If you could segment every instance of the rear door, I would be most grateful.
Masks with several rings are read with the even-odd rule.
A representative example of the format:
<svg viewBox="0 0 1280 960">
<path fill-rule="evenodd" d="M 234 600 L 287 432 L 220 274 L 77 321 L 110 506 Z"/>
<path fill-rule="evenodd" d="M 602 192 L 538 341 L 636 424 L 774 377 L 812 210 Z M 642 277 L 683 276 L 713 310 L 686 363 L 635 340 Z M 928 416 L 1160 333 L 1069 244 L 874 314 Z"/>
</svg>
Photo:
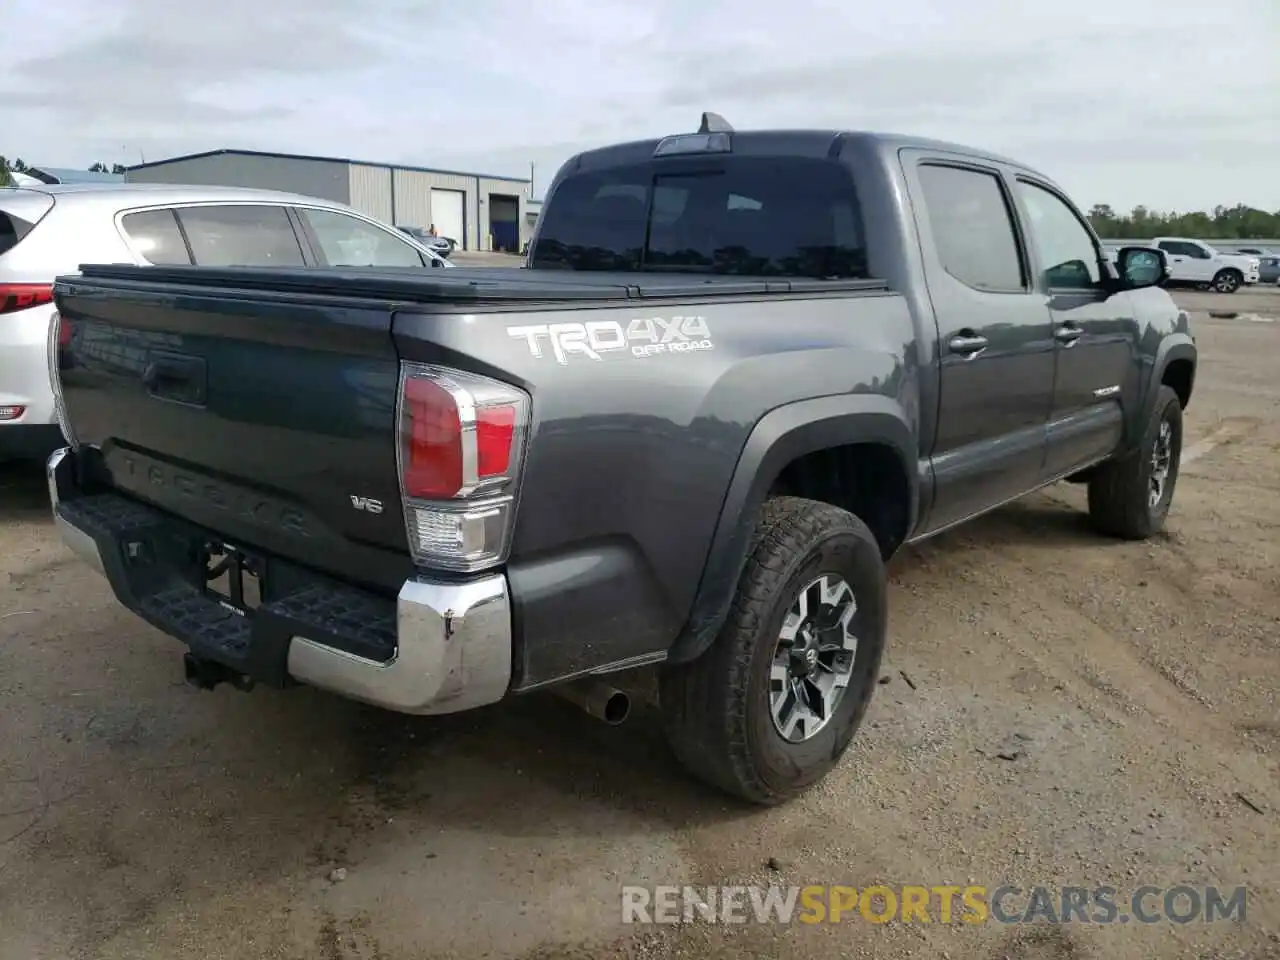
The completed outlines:
<svg viewBox="0 0 1280 960">
<path fill-rule="evenodd" d="M 924 258 L 926 279 L 940 334 L 940 401 L 936 442 L 932 455 L 936 497 L 925 530 L 932 532 L 1033 489 L 1040 479 L 1046 447 L 1046 425 L 1051 405 L 1054 361 L 1050 317 L 1043 296 L 1031 286 L 1008 185 L 999 169 L 960 158 L 904 150 L 905 166 Z"/>
</svg>

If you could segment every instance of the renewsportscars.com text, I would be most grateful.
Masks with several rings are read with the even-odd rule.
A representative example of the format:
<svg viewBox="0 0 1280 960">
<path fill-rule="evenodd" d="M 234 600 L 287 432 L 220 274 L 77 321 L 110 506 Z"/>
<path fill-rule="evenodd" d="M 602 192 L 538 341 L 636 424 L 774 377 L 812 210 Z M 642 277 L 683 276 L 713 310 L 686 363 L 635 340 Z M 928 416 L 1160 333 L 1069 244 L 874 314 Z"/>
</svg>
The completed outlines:
<svg viewBox="0 0 1280 960">
<path fill-rule="evenodd" d="M 1087 924 L 1244 922 L 1246 914 L 1246 888 L 1141 885 L 1127 892 L 1111 886 L 1083 887 L 947 885 L 853 886 L 836 885 L 782 886 L 626 886 L 621 893 L 623 923 L 798 923 L 817 924 L 841 922 L 975 924 L 1083 923 Z"/>
</svg>

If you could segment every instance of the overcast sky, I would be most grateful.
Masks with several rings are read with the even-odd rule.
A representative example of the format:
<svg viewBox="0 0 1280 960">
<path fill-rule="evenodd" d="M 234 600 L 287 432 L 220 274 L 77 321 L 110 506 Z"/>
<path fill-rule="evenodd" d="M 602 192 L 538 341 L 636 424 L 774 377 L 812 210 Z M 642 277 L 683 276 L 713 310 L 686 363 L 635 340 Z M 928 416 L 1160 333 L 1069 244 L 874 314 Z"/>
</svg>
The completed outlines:
<svg viewBox="0 0 1280 960">
<path fill-rule="evenodd" d="M 533 161 L 541 186 L 575 150 L 610 142 L 694 129 L 701 109 L 720 111 L 737 128 L 780 126 L 887 130 L 956 140 L 1014 155 L 1056 178 L 1086 207 L 1097 202 L 1182 210 L 1239 202 L 1280 210 L 1280 4 L 1275 0 L 1130 0 L 1115 4 L 1021 0 L 441 0 L 185 0 L 6 0 L 3 32 L 13 37 L 0 61 L 0 154 L 50 165 L 85 166 L 94 161 L 133 163 L 223 146 L 328 155 L 523 176 Z"/>
</svg>

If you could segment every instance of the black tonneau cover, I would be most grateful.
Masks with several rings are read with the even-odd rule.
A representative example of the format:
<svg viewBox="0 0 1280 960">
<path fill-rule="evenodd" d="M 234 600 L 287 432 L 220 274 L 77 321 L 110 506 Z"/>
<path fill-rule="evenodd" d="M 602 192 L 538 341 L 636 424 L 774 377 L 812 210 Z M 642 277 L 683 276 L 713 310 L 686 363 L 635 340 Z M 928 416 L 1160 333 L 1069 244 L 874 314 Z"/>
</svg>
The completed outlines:
<svg viewBox="0 0 1280 960">
<path fill-rule="evenodd" d="M 206 288 L 301 293 L 423 303 L 450 302 L 549 302 L 569 300 L 619 301 L 640 299 L 799 293 L 829 293 L 886 289 L 884 280 L 825 280 L 798 278 L 753 278 L 665 273 L 606 273 L 527 269 L 515 267 L 445 269 L 354 267 L 261 267 L 143 266 L 116 264 L 83 264 L 80 275 L 58 277 L 59 284 L 74 284 L 78 279 L 132 281 L 148 284 L 172 283 Z"/>
</svg>

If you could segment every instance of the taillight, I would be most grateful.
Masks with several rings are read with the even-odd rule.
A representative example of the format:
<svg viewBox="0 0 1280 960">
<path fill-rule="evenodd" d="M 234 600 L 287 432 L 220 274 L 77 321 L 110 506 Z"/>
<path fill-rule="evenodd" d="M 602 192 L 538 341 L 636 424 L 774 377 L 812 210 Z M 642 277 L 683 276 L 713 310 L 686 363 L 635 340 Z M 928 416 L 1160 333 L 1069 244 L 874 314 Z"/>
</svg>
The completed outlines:
<svg viewBox="0 0 1280 960">
<path fill-rule="evenodd" d="M 0 283 L 0 314 L 10 313 L 52 303 L 53 299 L 53 288 L 50 284 Z"/>
<path fill-rule="evenodd" d="M 522 390 L 493 379 L 431 365 L 404 362 L 401 369 L 399 409 L 399 458 L 402 494 L 411 553 L 421 565 L 468 572 L 493 566 L 506 560 L 513 526 L 516 490 L 530 414 L 530 396 Z"/>
<path fill-rule="evenodd" d="M 50 317 L 47 339 L 47 350 L 48 372 L 54 400 L 55 416 L 66 441 L 73 447 L 79 445 L 66 414 L 61 378 L 61 362 L 63 349 L 71 343 L 71 329 L 69 324 L 56 309 Z"/>
</svg>

